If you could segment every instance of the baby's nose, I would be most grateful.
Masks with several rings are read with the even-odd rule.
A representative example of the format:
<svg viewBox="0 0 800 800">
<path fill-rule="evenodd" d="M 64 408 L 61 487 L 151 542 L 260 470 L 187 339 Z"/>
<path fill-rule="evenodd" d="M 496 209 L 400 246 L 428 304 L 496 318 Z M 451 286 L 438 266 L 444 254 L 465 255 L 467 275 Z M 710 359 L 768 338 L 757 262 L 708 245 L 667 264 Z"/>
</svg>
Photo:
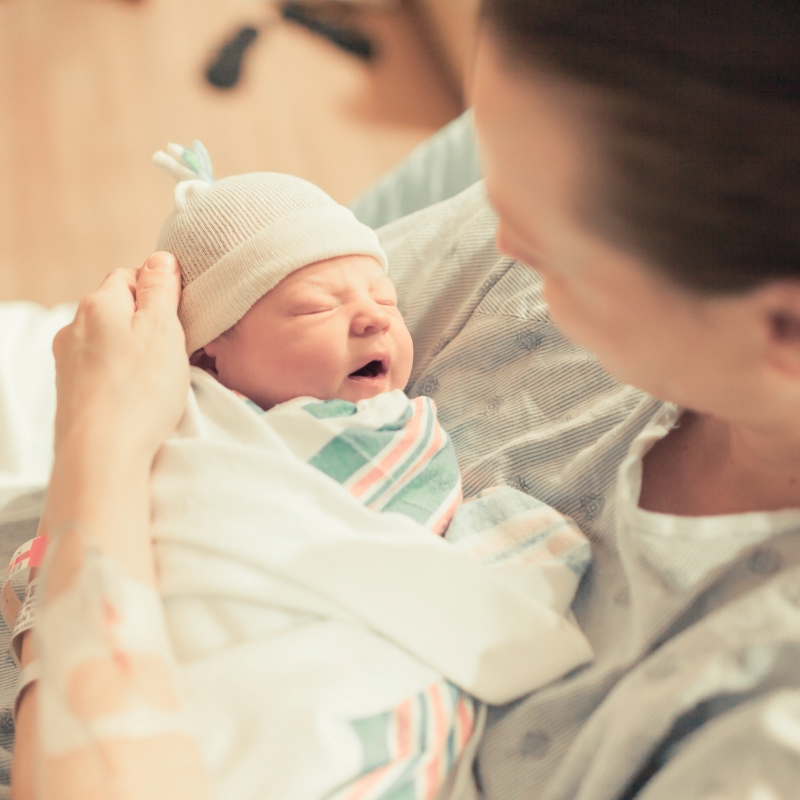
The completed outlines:
<svg viewBox="0 0 800 800">
<path fill-rule="evenodd" d="M 369 303 L 365 303 L 354 316 L 353 323 L 353 330 L 358 335 L 364 335 L 377 333 L 385 331 L 389 329 L 391 325 L 391 318 L 387 311 L 381 305 L 371 300 Z"/>
</svg>

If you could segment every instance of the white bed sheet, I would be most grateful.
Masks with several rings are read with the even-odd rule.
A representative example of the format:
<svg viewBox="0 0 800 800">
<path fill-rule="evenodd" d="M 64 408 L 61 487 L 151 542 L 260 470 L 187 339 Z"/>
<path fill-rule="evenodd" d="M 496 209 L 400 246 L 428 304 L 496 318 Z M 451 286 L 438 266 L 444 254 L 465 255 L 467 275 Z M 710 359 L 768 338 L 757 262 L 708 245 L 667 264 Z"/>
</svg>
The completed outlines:
<svg viewBox="0 0 800 800">
<path fill-rule="evenodd" d="M 15 496 L 43 488 L 47 482 L 52 463 L 53 427 L 55 408 L 55 373 L 52 352 L 52 342 L 56 332 L 74 318 L 76 304 L 63 304 L 50 309 L 31 302 L 0 302 L 0 508 L 6 506 Z"/>
</svg>

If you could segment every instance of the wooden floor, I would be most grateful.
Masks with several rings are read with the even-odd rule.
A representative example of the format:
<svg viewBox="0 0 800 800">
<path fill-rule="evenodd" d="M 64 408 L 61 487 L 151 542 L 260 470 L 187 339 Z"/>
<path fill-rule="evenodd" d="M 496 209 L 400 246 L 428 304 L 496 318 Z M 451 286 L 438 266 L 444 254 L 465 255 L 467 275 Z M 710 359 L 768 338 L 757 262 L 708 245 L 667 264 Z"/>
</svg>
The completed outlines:
<svg viewBox="0 0 800 800">
<path fill-rule="evenodd" d="M 172 180 L 149 164 L 150 155 L 169 141 L 186 142 L 198 137 L 209 147 L 217 176 L 255 170 L 292 172 L 315 182 L 344 202 L 461 110 L 457 92 L 451 88 L 407 8 L 362 14 L 362 24 L 380 46 L 380 57 L 369 66 L 295 26 L 277 21 L 263 2 L 243 0 L 0 0 L 0 300 L 29 299 L 48 304 L 74 299 L 93 288 L 112 267 L 139 265 L 153 247 L 159 226 L 172 207 Z M 242 84 L 230 93 L 213 89 L 203 82 L 203 67 L 224 38 L 241 24 L 270 21 L 247 57 Z"/>
</svg>

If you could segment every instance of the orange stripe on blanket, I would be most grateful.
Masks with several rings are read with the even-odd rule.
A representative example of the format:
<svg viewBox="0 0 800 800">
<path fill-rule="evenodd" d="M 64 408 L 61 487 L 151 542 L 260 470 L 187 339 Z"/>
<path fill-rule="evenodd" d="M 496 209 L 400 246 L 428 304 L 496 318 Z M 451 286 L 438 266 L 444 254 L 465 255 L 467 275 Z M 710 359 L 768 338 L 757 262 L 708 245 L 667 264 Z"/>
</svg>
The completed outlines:
<svg viewBox="0 0 800 800">
<path fill-rule="evenodd" d="M 474 722 L 473 713 L 468 709 L 466 701 L 464 697 L 460 695 L 456 709 L 456 715 L 458 720 L 460 736 L 459 749 L 459 753 L 465 748 L 474 728 Z"/>
<path fill-rule="evenodd" d="M 402 456 L 410 450 L 417 438 L 424 414 L 422 412 L 424 407 L 422 398 L 416 398 L 413 402 L 415 406 L 415 412 L 412 417 L 411 422 L 400 442 L 394 447 L 381 462 L 374 467 L 355 484 L 350 489 L 350 493 L 357 498 L 362 495 L 383 477 L 384 477 L 390 468 L 395 465 Z"/>
<path fill-rule="evenodd" d="M 435 683 L 429 690 L 433 732 L 431 749 L 433 753 L 432 759 L 425 768 L 424 775 L 424 791 L 423 796 L 424 800 L 433 800 L 438 792 L 441 784 L 442 774 L 442 752 L 446 742 L 448 731 L 446 717 L 441 695 L 441 687 Z"/>
<path fill-rule="evenodd" d="M 396 713 L 396 743 L 395 747 L 396 751 L 396 759 L 406 758 L 410 755 L 411 749 L 412 699 L 404 700 L 397 708 Z"/>
<path fill-rule="evenodd" d="M 463 497 L 462 489 L 459 482 L 458 490 L 452 501 L 438 519 L 431 524 L 430 529 L 436 535 L 443 535 L 446 531 L 456 511 L 461 504 Z"/>
<path fill-rule="evenodd" d="M 427 464 L 438 451 L 441 447 L 442 442 L 445 434 L 443 428 L 437 424 L 433 430 L 433 438 L 429 447 L 414 463 L 407 471 L 402 481 L 398 481 L 393 488 L 396 493 L 407 483 L 416 476 L 416 471 L 414 468 L 421 464 Z"/>
<path fill-rule="evenodd" d="M 364 800 L 370 793 L 396 765 L 395 761 L 370 772 L 366 775 L 356 781 L 350 792 L 349 791 L 342 800 Z"/>
</svg>

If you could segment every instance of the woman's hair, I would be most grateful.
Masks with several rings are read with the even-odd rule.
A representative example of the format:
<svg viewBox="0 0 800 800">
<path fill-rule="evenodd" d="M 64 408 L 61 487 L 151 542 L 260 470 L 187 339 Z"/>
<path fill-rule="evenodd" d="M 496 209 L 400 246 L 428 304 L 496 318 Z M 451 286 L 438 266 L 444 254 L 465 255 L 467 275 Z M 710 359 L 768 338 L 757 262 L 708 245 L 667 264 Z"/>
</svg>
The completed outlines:
<svg viewBox="0 0 800 800">
<path fill-rule="evenodd" d="M 601 169 L 580 211 L 587 224 L 606 238 L 635 251 L 681 285 L 704 292 L 735 292 L 750 289 L 773 279 L 800 277 L 800 2 L 792 0 L 483 0 L 482 15 L 512 66 L 544 71 L 599 89 L 601 115 L 596 126 Z"/>
</svg>

